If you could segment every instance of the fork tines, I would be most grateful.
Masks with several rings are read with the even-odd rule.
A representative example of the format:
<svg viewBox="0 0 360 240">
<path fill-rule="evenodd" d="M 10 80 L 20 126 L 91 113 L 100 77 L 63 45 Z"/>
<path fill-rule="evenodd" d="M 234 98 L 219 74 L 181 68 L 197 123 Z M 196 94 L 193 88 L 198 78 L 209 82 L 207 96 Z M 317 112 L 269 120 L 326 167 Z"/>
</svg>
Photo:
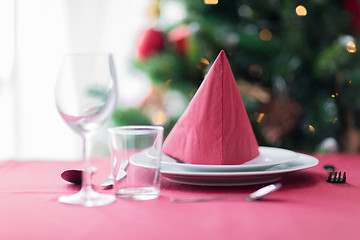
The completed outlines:
<svg viewBox="0 0 360 240">
<path fill-rule="evenodd" d="M 330 172 L 326 180 L 327 182 L 332 183 L 345 183 L 346 181 L 346 172 L 344 171 L 342 175 L 340 170 L 338 173 L 337 171 L 333 171 L 331 172 Z"/>
</svg>

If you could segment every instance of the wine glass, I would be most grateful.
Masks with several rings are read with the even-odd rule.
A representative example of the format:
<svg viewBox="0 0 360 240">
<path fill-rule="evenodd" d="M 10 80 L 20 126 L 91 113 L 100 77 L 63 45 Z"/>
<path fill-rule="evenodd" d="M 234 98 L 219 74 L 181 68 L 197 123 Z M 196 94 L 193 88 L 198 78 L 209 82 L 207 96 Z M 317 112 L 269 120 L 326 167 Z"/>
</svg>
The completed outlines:
<svg viewBox="0 0 360 240">
<path fill-rule="evenodd" d="M 91 182 L 89 147 L 89 139 L 112 115 L 116 105 L 117 97 L 117 89 L 116 78 L 113 61 L 111 54 L 85 54 L 69 54 L 64 56 L 60 69 L 59 75 L 55 87 L 55 91 L 56 105 L 59 112 L 62 117 L 69 126 L 82 137 L 83 143 L 83 168 L 82 185 L 81 190 L 77 193 L 72 195 L 60 196 L 59 201 L 63 203 L 84 205 L 89 207 L 105 205 L 115 201 L 115 196 L 110 194 L 97 193 L 92 187 Z"/>
</svg>

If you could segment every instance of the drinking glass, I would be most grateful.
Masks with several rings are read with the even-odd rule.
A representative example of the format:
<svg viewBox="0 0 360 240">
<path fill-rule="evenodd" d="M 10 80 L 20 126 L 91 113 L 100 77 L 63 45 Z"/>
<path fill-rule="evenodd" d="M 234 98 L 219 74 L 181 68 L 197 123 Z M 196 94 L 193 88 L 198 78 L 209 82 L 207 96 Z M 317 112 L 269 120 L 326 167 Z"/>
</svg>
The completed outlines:
<svg viewBox="0 0 360 240">
<path fill-rule="evenodd" d="M 111 156 L 113 163 L 113 179 L 122 171 L 126 171 L 126 176 L 122 179 L 114 181 L 114 187 L 115 195 L 121 198 L 130 198 L 138 200 L 145 200 L 154 199 L 159 196 L 160 188 L 160 169 L 162 153 L 163 131 L 165 130 L 160 126 L 122 126 L 108 129 L 111 154 Z M 129 164 L 121 164 L 124 162 Z M 127 166 L 124 170 L 123 166 Z"/>
<path fill-rule="evenodd" d="M 111 54 L 70 54 L 64 56 L 60 69 L 59 75 L 55 87 L 55 96 L 57 109 L 67 125 L 81 136 L 83 141 L 83 166 L 82 185 L 81 189 L 78 193 L 59 197 L 59 201 L 63 203 L 84 205 L 89 207 L 105 205 L 115 201 L 115 196 L 111 194 L 107 194 L 99 193 L 93 190 L 91 183 L 89 147 L 89 139 L 112 115 L 116 105 L 117 97 L 117 89 L 116 78 L 113 61 Z"/>
</svg>

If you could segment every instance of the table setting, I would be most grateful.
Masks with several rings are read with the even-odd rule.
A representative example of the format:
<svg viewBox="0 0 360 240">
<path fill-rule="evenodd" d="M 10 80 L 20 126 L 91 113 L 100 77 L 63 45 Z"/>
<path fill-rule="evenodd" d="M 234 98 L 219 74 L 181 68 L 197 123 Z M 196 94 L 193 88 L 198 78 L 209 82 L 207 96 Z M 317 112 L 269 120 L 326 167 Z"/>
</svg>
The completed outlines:
<svg viewBox="0 0 360 240">
<path fill-rule="evenodd" d="M 186 184 L 219 186 L 246 185 L 270 183 L 280 180 L 283 174 L 301 170 L 312 167 L 318 164 L 318 160 L 312 156 L 283 149 L 271 147 L 259 147 L 249 120 L 228 61 L 225 52 L 221 51 L 192 100 L 163 143 L 163 128 L 159 126 L 127 126 L 115 127 L 108 129 L 112 164 L 112 170 L 110 176 L 101 186 L 108 186 L 113 185 L 121 191 L 128 188 L 130 189 L 151 187 L 155 189 L 154 199 L 158 194 L 159 190 L 158 183 L 160 174 L 172 181 Z M 85 91 L 110 87 L 98 85 L 102 82 L 93 84 L 88 82 L 89 74 L 89 67 L 96 67 L 95 63 L 99 57 L 110 59 L 109 63 L 105 62 L 104 66 L 109 65 L 110 74 L 105 71 L 97 79 L 105 78 L 110 75 L 110 86 L 116 86 L 116 76 L 111 74 L 114 67 L 110 55 L 73 55 L 65 57 L 57 87 L 57 104 L 60 114 L 65 117 L 64 111 L 69 111 L 64 119 L 73 128 L 85 136 L 96 129 L 87 127 L 94 123 L 99 127 L 106 119 L 106 115 L 98 120 L 99 111 L 109 112 L 113 111 L 114 106 L 110 104 L 107 111 L 100 108 L 106 103 L 103 96 L 99 98 L 85 95 L 84 100 L 79 97 L 79 92 L 75 92 L 74 99 L 78 98 L 84 109 L 78 107 L 73 110 L 74 103 L 62 100 L 61 91 L 69 90 L 61 85 L 64 81 L 66 86 L 76 83 L 75 87 Z M 86 141 L 84 141 L 84 171 L 69 170 L 62 172 L 62 178 L 79 184 L 81 179 L 79 175 L 83 174 L 82 189 L 79 193 L 86 195 L 85 189 L 89 189 L 92 174 L 86 153 Z M 138 178 L 143 178 L 144 173 L 135 173 L 142 168 L 149 168 L 155 174 L 154 179 L 149 179 L 149 186 L 131 183 L 135 187 L 116 187 L 124 182 L 136 182 Z M 102 205 L 101 200 L 97 203 L 87 199 L 88 203 L 76 203 L 91 206 Z M 68 115 L 82 115 L 73 117 L 79 123 L 71 124 Z M 77 85 L 77 78 L 88 80 L 85 84 Z M 75 203 L 71 201 L 64 201 L 63 197 L 58 200 L 67 203 Z M 113 90 L 113 96 L 109 95 L 113 100 L 117 93 Z M 133 166 L 139 166 L 130 175 Z M 104 202 L 104 205 L 111 203 L 113 199 Z M 101 94 L 111 94 L 110 90 Z M 96 111 L 88 113 L 89 108 Z M 83 115 L 86 120 L 81 122 Z"/>
<path fill-rule="evenodd" d="M 96 132 L 109 118 L 114 108 L 116 96 L 116 77 L 114 73 L 111 54 L 90 55 L 84 54 L 67 56 L 63 63 L 56 89 L 58 110 L 67 124 L 84 139 L 83 159 L 74 162 L 33 160 L 27 161 L 9 160 L 0 162 L 1 198 L 0 211 L 0 239 L 229 239 L 357 239 L 360 232 L 356 225 L 360 215 L 360 156 L 355 154 L 308 154 L 281 148 L 258 145 L 225 53 L 221 50 L 190 103 L 165 140 L 163 126 L 113 126 L 107 130 L 110 156 L 106 158 L 91 158 L 88 151 L 90 136 Z"/>
<path fill-rule="evenodd" d="M 309 168 L 318 165 L 318 160 L 312 156 L 283 149 L 271 147 L 259 147 L 254 134 L 225 53 L 221 51 L 212 66 L 202 84 L 184 112 L 164 142 L 162 164 L 161 171 L 162 175 L 173 181 L 185 184 L 223 186 L 261 184 L 279 181 L 284 174 Z"/>
</svg>

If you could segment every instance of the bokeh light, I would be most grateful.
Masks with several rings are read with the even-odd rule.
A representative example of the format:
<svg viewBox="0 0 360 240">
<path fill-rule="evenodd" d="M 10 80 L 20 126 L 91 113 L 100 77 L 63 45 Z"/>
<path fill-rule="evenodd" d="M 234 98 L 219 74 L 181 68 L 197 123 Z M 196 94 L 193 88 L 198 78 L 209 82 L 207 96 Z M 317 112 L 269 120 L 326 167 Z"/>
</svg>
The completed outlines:
<svg viewBox="0 0 360 240">
<path fill-rule="evenodd" d="M 157 111 L 153 114 L 152 119 L 153 124 L 158 125 L 162 125 L 166 122 L 167 118 L 164 112 L 159 110 L 160 111 Z"/>
<path fill-rule="evenodd" d="M 309 131 L 313 133 L 315 133 L 315 128 L 311 125 L 307 126 L 309 127 Z"/>
<path fill-rule="evenodd" d="M 204 3 L 207 4 L 218 4 L 218 0 L 204 0 Z"/>
<path fill-rule="evenodd" d="M 258 113 L 254 116 L 256 117 L 256 122 L 259 123 L 262 121 L 265 115 L 264 113 Z"/>
<path fill-rule="evenodd" d="M 272 38 L 272 32 L 268 29 L 262 29 L 259 34 L 260 39 L 264 41 L 270 41 Z"/>
<path fill-rule="evenodd" d="M 299 16 L 306 16 L 307 14 L 307 9 L 302 5 L 298 5 L 296 8 L 296 14 Z"/>
<path fill-rule="evenodd" d="M 207 59 L 203 58 L 200 59 L 200 60 L 203 64 L 208 65 L 209 65 L 209 61 Z"/>
<path fill-rule="evenodd" d="M 357 51 L 356 44 L 352 41 L 348 41 L 346 44 L 347 51 L 351 53 L 353 53 Z"/>
</svg>

